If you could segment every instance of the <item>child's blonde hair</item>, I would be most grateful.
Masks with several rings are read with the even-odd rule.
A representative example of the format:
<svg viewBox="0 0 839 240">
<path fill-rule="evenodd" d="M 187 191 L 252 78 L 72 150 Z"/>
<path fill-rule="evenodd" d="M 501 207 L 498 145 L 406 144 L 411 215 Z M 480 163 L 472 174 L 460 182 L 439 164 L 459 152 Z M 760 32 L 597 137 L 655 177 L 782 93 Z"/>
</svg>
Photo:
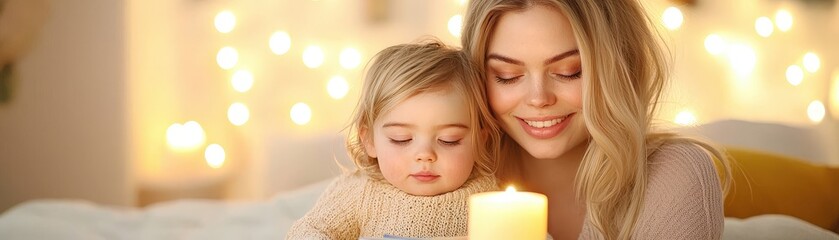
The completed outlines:
<svg viewBox="0 0 839 240">
<path fill-rule="evenodd" d="M 480 82 L 483 78 L 478 69 L 462 51 L 449 47 L 434 38 L 416 43 L 391 46 L 379 52 L 368 65 L 365 76 L 361 95 L 349 127 L 350 134 L 347 141 L 347 148 L 351 158 L 358 169 L 376 179 L 383 179 L 376 158 L 369 157 L 365 150 L 363 136 L 368 136 L 367 141 L 372 141 L 373 125 L 378 118 L 406 99 L 421 93 L 445 90 L 456 91 L 462 95 L 468 106 L 471 127 L 469 136 L 475 144 L 475 166 L 472 172 L 472 178 L 478 174 L 490 176 L 494 174 L 499 149 L 500 135 L 498 126 L 494 121 L 488 107 L 485 93 Z"/>
</svg>

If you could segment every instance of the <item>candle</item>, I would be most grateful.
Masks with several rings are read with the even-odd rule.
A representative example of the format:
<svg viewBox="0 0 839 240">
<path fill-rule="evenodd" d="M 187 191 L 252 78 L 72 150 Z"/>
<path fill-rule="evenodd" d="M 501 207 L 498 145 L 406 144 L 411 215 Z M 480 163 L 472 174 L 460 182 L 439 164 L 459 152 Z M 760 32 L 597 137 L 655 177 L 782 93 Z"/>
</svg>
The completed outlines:
<svg viewBox="0 0 839 240">
<path fill-rule="evenodd" d="M 547 198 L 543 194 L 528 192 L 517 192 L 511 185 L 505 192 L 500 191 L 480 193 L 470 196 L 469 203 L 468 230 L 469 239 L 491 240 L 496 239 L 546 240 L 547 235 Z"/>
</svg>

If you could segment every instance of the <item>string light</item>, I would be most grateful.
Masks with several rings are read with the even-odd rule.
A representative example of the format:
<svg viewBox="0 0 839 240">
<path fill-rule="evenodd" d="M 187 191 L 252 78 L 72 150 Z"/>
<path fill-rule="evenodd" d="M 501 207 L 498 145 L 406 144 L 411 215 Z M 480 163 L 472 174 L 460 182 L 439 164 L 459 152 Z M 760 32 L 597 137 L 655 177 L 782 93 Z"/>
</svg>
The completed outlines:
<svg viewBox="0 0 839 240">
<path fill-rule="evenodd" d="M 229 47 L 223 47 L 218 51 L 216 59 L 217 63 L 221 68 L 226 70 L 233 68 L 237 64 L 238 60 L 238 53 L 235 48 Z"/>
<path fill-rule="evenodd" d="M 311 45 L 304 49 L 303 56 L 303 61 L 304 65 L 310 68 L 315 68 L 319 67 L 323 64 L 324 60 L 324 53 L 322 49 L 318 46 Z"/>
<path fill-rule="evenodd" d="M 807 71 L 811 73 L 815 73 L 820 67 L 820 59 L 815 53 L 809 52 L 804 55 L 803 59 L 803 63 L 804 67 Z"/>
<path fill-rule="evenodd" d="M 183 124 L 177 123 L 171 124 L 166 133 L 167 142 L 170 147 L 175 150 L 189 150 L 203 144 L 205 140 L 205 134 L 203 128 L 196 121 L 189 121 Z"/>
<path fill-rule="evenodd" d="M 327 91 L 330 96 L 334 99 L 341 99 L 347 95 L 349 89 L 349 85 L 344 77 L 335 75 L 329 80 L 327 84 Z"/>
<path fill-rule="evenodd" d="M 744 76 L 749 74 L 753 71 L 756 64 L 757 59 L 755 51 L 749 45 L 741 44 L 734 44 L 729 47 L 728 55 L 729 61 L 734 71 L 737 75 Z"/>
<path fill-rule="evenodd" d="M 306 104 L 301 102 L 293 105 L 291 109 L 290 114 L 292 121 L 296 124 L 300 125 L 304 125 L 310 122 L 312 113 L 311 108 Z"/>
<path fill-rule="evenodd" d="M 815 100 L 808 105 L 807 113 L 810 120 L 814 123 L 820 123 L 823 119 L 825 115 L 825 107 L 824 105 L 821 101 Z"/>
<path fill-rule="evenodd" d="M 279 31 L 272 34 L 269 40 L 269 47 L 274 54 L 278 55 L 282 55 L 288 52 L 290 48 L 291 44 L 291 39 L 288 33 L 283 31 Z"/>
<path fill-rule="evenodd" d="M 676 123 L 683 126 L 688 126 L 695 125 L 697 122 L 696 116 L 690 111 L 688 110 L 683 110 L 676 115 L 675 119 L 675 123 Z"/>
<path fill-rule="evenodd" d="M 449 19 L 448 24 L 448 30 L 451 35 L 457 38 L 460 38 L 462 29 L 463 22 L 463 18 L 462 15 L 454 15 Z"/>
<path fill-rule="evenodd" d="M 251 72 L 247 70 L 240 70 L 235 72 L 232 78 L 231 82 L 233 87 L 236 91 L 244 93 L 250 90 L 253 84 L 253 76 Z"/>
<path fill-rule="evenodd" d="M 723 38 L 716 34 L 709 34 L 705 39 L 704 44 L 706 49 L 710 54 L 714 55 L 718 55 L 724 52 L 727 46 L 726 42 Z"/>
<path fill-rule="evenodd" d="M 665 10 L 662 16 L 662 18 L 664 25 L 667 29 L 674 30 L 680 28 L 683 22 L 683 15 L 679 8 L 670 6 L 666 9 Z"/>
<path fill-rule="evenodd" d="M 780 31 L 785 32 L 789 31 L 791 28 L 793 24 L 793 19 L 791 14 L 786 10 L 777 10 L 775 17 L 775 21 L 776 25 Z"/>
<path fill-rule="evenodd" d="M 249 110 L 245 104 L 236 102 L 230 105 L 228 109 L 228 119 L 230 123 L 236 126 L 241 126 L 245 124 L 249 119 Z"/>
<path fill-rule="evenodd" d="M 206 147 L 204 155 L 206 163 L 212 168 L 216 169 L 221 168 L 225 161 L 225 149 L 218 144 L 211 144 Z"/>
<path fill-rule="evenodd" d="M 786 76 L 787 80 L 791 85 L 796 86 L 797 86 L 802 82 L 804 73 L 802 69 L 797 65 L 792 65 L 787 68 L 786 72 Z"/>
<path fill-rule="evenodd" d="M 357 68 L 360 64 L 361 60 L 361 55 L 359 51 L 353 48 L 344 48 L 346 49 L 342 50 L 339 56 L 339 62 L 342 67 L 349 70 Z"/>
<path fill-rule="evenodd" d="M 772 21 L 767 17 L 758 17 L 755 23 L 755 28 L 758 34 L 759 35 L 763 37 L 768 37 L 773 33 L 774 27 Z"/>
<path fill-rule="evenodd" d="M 235 27 L 236 21 L 235 15 L 231 12 L 226 10 L 220 12 L 215 16 L 214 23 L 217 31 L 221 33 L 228 33 L 232 31 Z"/>
</svg>

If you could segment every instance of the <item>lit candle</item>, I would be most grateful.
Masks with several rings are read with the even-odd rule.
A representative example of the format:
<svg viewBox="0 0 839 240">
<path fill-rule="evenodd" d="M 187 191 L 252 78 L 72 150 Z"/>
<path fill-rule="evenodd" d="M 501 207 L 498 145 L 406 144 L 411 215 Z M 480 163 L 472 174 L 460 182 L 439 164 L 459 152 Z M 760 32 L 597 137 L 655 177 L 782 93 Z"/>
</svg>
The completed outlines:
<svg viewBox="0 0 839 240">
<path fill-rule="evenodd" d="M 528 192 L 517 192 L 511 185 L 505 192 L 498 191 L 474 194 L 470 197 L 469 204 L 468 234 L 470 239 L 509 239 L 532 240 L 545 240 L 547 236 L 547 198 L 543 194 Z"/>
</svg>

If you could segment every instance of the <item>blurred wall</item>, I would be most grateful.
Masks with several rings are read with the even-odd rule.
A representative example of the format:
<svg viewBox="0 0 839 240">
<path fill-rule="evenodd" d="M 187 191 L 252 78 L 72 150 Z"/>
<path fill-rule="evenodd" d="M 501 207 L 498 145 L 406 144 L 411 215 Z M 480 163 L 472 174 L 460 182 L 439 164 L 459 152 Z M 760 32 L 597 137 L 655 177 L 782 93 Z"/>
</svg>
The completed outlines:
<svg viewBox="0 0 839 240">
<path fill-rule="evenodd" d="M 31 51 L 19 61 L 16 69 L 19 76 L 15 83 L 11 102 L 0 104 L 0 212 L 21 201 L 37 198 L 81 198 L 104 204 L 131 205 L 134 201 L 132 169 L 127 161 L 126 86 L 125 77 L 126 71 L 123 2 L 110 0 L 85 0 L 73 1 L 49 0 L 49 18 Z"/>
<path fill-rule="evenodd" d="M 819 100 L 828 108 L 824 123 L 836 125 L 835 119 L 839 119 L 839 102 L 830 102 L 831 88 L 839 78 L 839 53 L 835 44 L 839 39 L 839 5 L 834 1 L 799 1 L 793 0 L 779 1 L 765 0 L 743 1 L 697 0 L 695 5 L 679 7 L 685 17 L 682 26 L 676 30 L 661 29 L 673 55 L 673 78 L 661 117 L 672 121 L 678 113 L 686 110 L 693 113 L 699 123 L 729 118 L 782 123 L 809 127 L 814 125 L 808 118 L 808 105 L 815 100 Z M 763 37 L 756 32 L 756 18 L 767 17 L 774 23 L 777 10 L 787 10 L 793 19 L 791 30 L 784 32 L 773 24 L 771 36 Z M 803 80 L 796 87 L 787 81 L 786 73 L 788 66 L 797 65 L 803 69 L 803 56 L 810 51 L 820 58 L 820 68 L 815 72 L 803 71 Z M 720 36 L 725 43 L 723 52 L 717 56 L 706 51 L 705 39 L 712 34 Z M 673 5 L 664 1 L 653 1 L 650 8 L 654 18 L 661 19 L 665 8 Z M 747 62 L 752 62 L 752 69 L 739 72 L 738 66 L 748 66 Z M 750 51 L 754 54 L 739 54 Z M 839 91 L 833 90 L 835 96 Z"/>
</svg>

